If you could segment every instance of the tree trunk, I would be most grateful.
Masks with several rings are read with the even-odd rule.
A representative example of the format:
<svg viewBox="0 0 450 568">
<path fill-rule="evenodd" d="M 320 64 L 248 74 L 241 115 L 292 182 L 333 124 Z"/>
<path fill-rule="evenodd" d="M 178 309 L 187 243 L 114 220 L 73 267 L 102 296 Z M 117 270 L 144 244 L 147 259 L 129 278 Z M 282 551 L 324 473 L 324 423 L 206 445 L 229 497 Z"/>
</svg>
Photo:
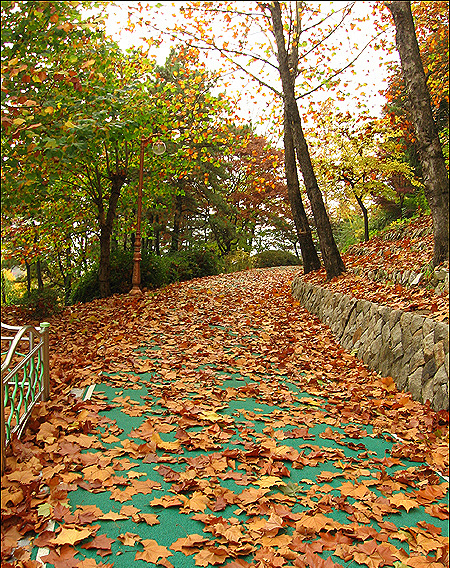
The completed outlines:
<svg viewBox="0 0 450 568">
<path fill-rule="evenodd" d="M 63 278 L 65 295 L 65 305 L 69 305 L 70 296 L 71 292 L 71 285 L 72 279 L 70 269 L 70 246 L 67 250 L 68 256 L 69 259 L 67 263 L 69 267 L 67 271 L 65 269 L 62 261 L 60 252 L 57 253 L 59 269 L 61 274 Z"/>
<path fill-rule="evenodd" d="M 38 259 L 36 262 L 36 273 L 38 286 L 38 290 L 41 291 L 44 289 L 44 286 L 42 274 L 42 268 L 41 261 Z"/>
<path fill-rule="evenodd" d="M 181 230 L 182 212 L 182 195 L 177 194 L 175 198 L 175 207 L 173 227 L 172 235 L 171 244 L 170 250 L 173 252 L 177 252 L 179 249 L 180 234 Z"/>
<path fill-rule="evenodd" d="M 155 228 L 154 231 L 154 235 L 153 244 L 155 253 L 157 256 L 161 256 L 160 247 L 160 232 L 159 228 Z"/>
<path fill-rule="evenodd" d="M 31 266 L 26 260 L 25 262 L 26 270 L 27 290 L 27 295 L 29 296 L 31 293 Z"/>
<path fill-rule="evenodd" d="M 369 228 L 368 211 L 363 202 L 362 198 L 355 194 L 354 194 L 358 204 L 360 207 L 363 215 L 364 223 L 364 239 L 366 242 L 369 241 Z"/>
<path fill-rule="evenodd" d="M 110 295 L 110 284 L 109 280 L 110 272 L 110 238 L 111 234 L 106 224 L 103 224 L 100 229 L 100 249 L 99 272 L 99 285 L 100 295 L 103 299 Z"/>
<path fill-rule="evenodd" d="M 449 181 L 437 128 L 433 118 L 429 94 L 426 83 L 426 79 L 422 63 L 409 1 L 384 2 L 393 15 L 396 31 L 396 45 L 400 56 L 402 71 L 408 93 L 413 120 L 419 148 L 419 155 L 423 172 L 426 197 L 432 213 L 434 240 L 434 252 L 433 265 L 436 266 L 449 260 Z"/>
<path fill-rule="evenodd" d="M 303 133 L 299 111 L 295 97 L 294 84 L 294 75 L 290 72 L 281 17 L 281 10 L 279 2 L 273 2 L 268 5 L 272 16 L 273 32 L 277 46 L 277 52 L 278 66 L 282 83 L 285 111 L 288 120 L 292 130 L 295 148 L 297 157 L 303 177 L 306 190 L 312 209 L 319 239 L 323 262 L 325 267 L 328 281 L 346 271 L 334 238 L 328 216 L 312 165 L 308 147 Z"/>
<path fill-rule="evenodd" d="M 44 289 L 44 285 L 42 275 L 42 267 L 40 259 L 38 258 L 35 263 L 36 267 L 36 274 L 37 278 L 38 290 L 41 291 Z M 37 244 L 39 239 L 38 238 L 38 234 L 35 234 L 34 239 L 34 243 Z"/>
<path fill-rule="evenodd" d="M 1 273 L 1 278 L 2 284 L 1 289 L 2 287 L 2 304 L 6 304 L 7 299 L 6 294 L 6 280 L 3 270 Z"/>
<path fill-rule="evenodd" d="M 99 288 L 101 297 L 106 299 L 110 294 L 110 284 L 109 280 L 110 272 L 110 252 L 111 238 L 118 200 L 120 196 L 121 188 L 125 180 L 125 176 L 117 174 L 111 177 L 111 192 L 109 198 L 108 209 L 106 217 L 101 214 L 99 219 L 100 229 L 100 249 L 99 272 Z"/>
<path fill-rule="evenodd" d="M 284 128 L 284 148 L 285 170 L 288 192 L 288 196 L 298 239 L 302 255 L 304 274 L 320 269 L 321 265 L 318 255 L 313 242 L 311 231 L 302 200 L 299 185 L 293 137 L 289 122 L 285 115 Z"/>
</svg>

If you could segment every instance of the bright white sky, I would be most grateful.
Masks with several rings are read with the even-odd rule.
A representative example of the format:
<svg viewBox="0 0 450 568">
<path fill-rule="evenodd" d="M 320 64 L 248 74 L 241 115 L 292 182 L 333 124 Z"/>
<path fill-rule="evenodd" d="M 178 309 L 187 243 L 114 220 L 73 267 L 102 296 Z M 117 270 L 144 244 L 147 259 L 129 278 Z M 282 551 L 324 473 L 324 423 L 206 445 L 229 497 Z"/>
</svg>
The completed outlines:
<svg viewBox="0 0 450 568">
<path fill-rule="evenodd" d="M 387 87 L 384 81 L 386 74 L 386 68 L 380 63 L 380 57 L 386 58 L 386 54 L 382 50 L 376 51 L 368 48 L 354 65 L 357 74 L 353 76 L 349 70 L 346 74 L 346 78 L 349 82 L 348 93 L 350 94 L 344 102 L 337 102 L 339 108 L 353 112 L 357 112 L 357 101 L 363 102 L 370 110 L 371 116 L 379 116 L 385 99 L 379 95 L 379 91 Z M 137 2 L 122 1 L 117 6 L 109 8 L 110 17 L 107 23 L 107 31 L 125 49 L 135 46 L 146 45 L 142 38 L 148 31 L 139 27 L 132 33 L 123 31 L 123 27 L 126 23 L 128 15 L 128 6 Z M 236 80 L 233 84 L 233 89 L 240 95 L 241 101 L 240 117 L 250 121 L 255 125 L 257 118 L 262 114 L 266 116 L 266 121 L 262 124 L 257 125 L 257 131 L 262 134 L 268 134 L 271 120 L 265 99 L 261 95 L 253 101 L 249 98 L 254 88 L 248 80 L 240 81 Z M 343 35 L 341 40 L 344 46 L 356 43 L 361 46 L 365 45 L 369 37 L 374 33 L 372 24 L 370 20 L 360 24 L 361 31 L 354 30 L 353 35 L 350 39 Z M 163 5 L 167 15 L 163 20 L 168 22 L 173 20 L 172 14 L 176 13 L 183 2 L 153 2 L 141 2 L 152 6 L 158 4 Z M 358 14 L 364 14 L 371 10 L 372 2 L 364 1 L 357 1 L 354 10 Z M 163 64 L 169 53 L 170 45 L 166 44 L 158 49 L 156 53 L 158 63 Z M 324 100 L 329 97 L 330 93 L 317 93 L 313 95 L 314 100 Z M 299 101 L 300 110 L 305 112 L 310 102 L 306 98 Z M 331 4 L 336 10 L 347 2 L 327 2 L 321 4 Z M 347 53 L 344 48 L 339 55 L 343 64 Z M 367 83 L 367 86 L 357 90 L 358 83 Z M 398 54 L 395 50 L 391 57 L 396 58 Z M 393 42 L 393 29 L 389 37 Z M 362 91 L 366 96 L 360 95 Z M 247 2 L 235 2 L 238 4 Z"/>
</svg>

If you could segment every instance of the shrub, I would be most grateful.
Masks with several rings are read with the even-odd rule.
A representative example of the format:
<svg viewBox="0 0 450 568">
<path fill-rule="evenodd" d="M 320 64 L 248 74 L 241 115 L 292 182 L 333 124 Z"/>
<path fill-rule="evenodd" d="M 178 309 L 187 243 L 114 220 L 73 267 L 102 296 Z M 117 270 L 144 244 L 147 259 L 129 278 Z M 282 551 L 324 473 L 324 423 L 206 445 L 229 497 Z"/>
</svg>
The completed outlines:
<svg viewBox="0 0 450 568">
<path fill-rule="evenodd" d="M 69 305 L 79 302 L 88 302 L 100 297 L 98 278 L 98 268 L 94 268 L 81 276 L 71 293 L 69 299 Z"/>
<path fill-rule="evenodd" d="M 257 268 L 261 268 L 281 266 L 292 266 L 299 265 L 300 261 L 297 256 L 287 251 L 279 250 L 268 250 L 257 254 L 253 257 L 255 260 L 255 265 Z"/>
<path fill-rule="evenodd" d="M 207 249 L 192 249 L 194 250 L 173 252 L 169 254 L 166 258 L 169 263 L 169 276 L 170 282 L 180 281 L 184 281 L 196 278 L 218 274 L 221 270 L 221 264 L 217 255 L 214 251 Z"/>
<path fill-rule="evenodd" d="M 170 283 L 169 269 L 170 263 L 166 257 L 159 256 L 154 253 L 143 253 L 141 264 L 141 277 L 142 287 L 152 289 L 160 288 Z M 129 276 L 129 283 L 131 283 L 132 276 L 132 267 Z M 129 290 L 131 284 L 129 284 L 128 289 Z"/>
<path fill-rule="evenodd" d="M 112 294 L 123 294 L 130 291 L 132 283 L 133 261 L 133 252 L 129 251 L 115 251 L 111 256 L 110 287 Z M 140 265 L 141 275 L 141 283 L 142 287 L 151 288 L 157 288 L 169 283 L 167 262 L 163 259 L 152 253 L 146 253 L 143 251 Z M 77 302 L 87 302 L 100 297 L 98 274 L 98 263 L 93 269 L 85 273 L 80 279 L 71 293 L 69 303 L 73 304 Z"/>
<path fill-rule="evenodd" d="M 174 282 L 188 280 L 194 278 L 216 274 L 220 271 L 218 258 L 212 250 L 194 250 L 192 251 L 182 251 L 162 257 L 143 251 L 140 264 L 141 280 L 141 287 L 151 289 L 159 288 Z M 130 291 L 132 283 L 133 261 L 133 251 L 115 251 L 111 256 L 110 288 L 112 294 L 124 294 Z M 72 292 L 69 303 L 87 302 L 100 297 L 98 277 L 98 266 L 83 275 Z"/>
<path fill-rule="evenodd" d="M 42 290 L 34 289 L 20 298 L 16 302 L 17 305 L 26 307 L 32 317 L 39 320 L 53 315 L 57 313 L 61 310 L 61 305 L 59 300 L 57 291 L 50 288 L 45 288 Z"/>
<path fill-rule="evenodd" d="M 356 215 L 348 218 L 337 223 L 333 229 L 333 233 L 339 250 L 341 253 L 345 253 L 349 247 L 360 242 L 364 239 L 364 224 L 362 216 Z"/>
</svg>

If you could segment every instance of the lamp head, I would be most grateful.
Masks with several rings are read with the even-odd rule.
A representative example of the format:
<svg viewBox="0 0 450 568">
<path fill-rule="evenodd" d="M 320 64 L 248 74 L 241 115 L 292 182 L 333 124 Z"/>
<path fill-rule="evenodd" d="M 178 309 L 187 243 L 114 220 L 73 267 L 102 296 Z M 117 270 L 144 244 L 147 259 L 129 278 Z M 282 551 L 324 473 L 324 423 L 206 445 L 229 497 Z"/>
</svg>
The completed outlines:
<svg viewBox="0 0 450 568">
<path fill-rule="evenodd" d="M 164 142 L 160 141 L 156 141 L 152 146 L 152 150 L 154 154 L 159 156 L 163 154 L 166 150 L 166 146 L 165 146 Z"/>
</svg>

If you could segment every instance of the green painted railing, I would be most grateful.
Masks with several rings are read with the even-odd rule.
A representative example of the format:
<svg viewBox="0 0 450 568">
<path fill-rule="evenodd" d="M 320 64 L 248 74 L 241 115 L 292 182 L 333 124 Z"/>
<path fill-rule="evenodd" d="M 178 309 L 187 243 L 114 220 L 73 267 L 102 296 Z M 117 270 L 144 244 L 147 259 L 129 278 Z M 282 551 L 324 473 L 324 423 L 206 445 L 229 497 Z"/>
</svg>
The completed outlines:
<svg viewBox="0 0 450 568">
<path fill-rule="evenodd" d="M 2 384 L 0 389 L 1 399 L 0 409 L 1 415 L 1 471 L 4 472 L 6 460 L 6 448 L 12 438 L 13 434 L 20 436 L 35 405 L 40 400 L 49 400 L 49 323 L 41 323 L 39 329 L 29 325 L 23 327 L 11 326 L 1 323 L 1 335 L 2 355 L 1 376 Z"/>
</svg>

